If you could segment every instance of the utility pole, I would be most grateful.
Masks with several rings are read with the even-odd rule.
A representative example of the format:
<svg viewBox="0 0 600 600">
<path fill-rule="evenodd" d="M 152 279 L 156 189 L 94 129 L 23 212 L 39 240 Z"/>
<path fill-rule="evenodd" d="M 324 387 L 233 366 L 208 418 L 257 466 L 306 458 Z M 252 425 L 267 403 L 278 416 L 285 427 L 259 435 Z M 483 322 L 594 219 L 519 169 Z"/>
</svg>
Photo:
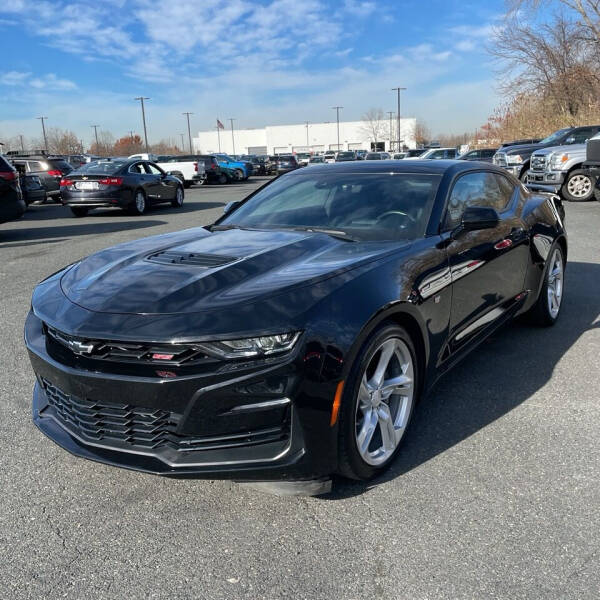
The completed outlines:
<svg viewBox="0 0 600 600">
<path fill-rule="evenodd" d="M 337 149 L 339 152 L 340 148 L 339 125 L 339 110 L 345 108 L 342 106 L 334 106 L 336 107 L 332 107 L 332 109 L 336 110 L 337 130 Z"/>
<path fill-rule="evenodd" d="M 99 125 L 91 125 L 90 127 L 94 129 L 95 134 L 96 148 L 96 152 L 99 153 L 99 145 L 98 141 L 97 128 Z"/>
<path fill-rule="evenodd" d="M 195 113 L 189 112 L 188 112 L 181 113 L 187 117 L 188 138 L 189 140 L 189 151 L 191 155 L 193 153 L 192 146 L 190 123 L 189 117 Z"/>
<path fill-rule="evenodd" d="M 46 118 L 48 117 L 42 116 L 37 118 L 41 121 L 42 125 L 43 133 L 45 148 L 46 153 L 48 153 L 48 145 L 45 127 L 44 121 L 48 119 Z"/>
<path fill-rule="evenodd" d="M 180 133 L 181 141 L 181 149 L 183 153 L 184 147 L 184 133 Z"/>
<path fill-rule="evenodd" d="M 390 146 L 389 150 L 391 151 L 392 150 L 393 130 L 393 111 L 388 111 L 389 119 L 389 127 L 390 133 L 389 131 Z"/>
<path fill-rule="evenodd" d="M 306 132 L 306 139 L 307 151 L 309 151 L 309 122 L 307 121 L 305 122 Z"/>
<path fill-rule="evenodd" d="M 145 140 L 145 148 L 147 154 L 149 150 L 148 147 L 147 131 L 145 115 L 144 100 L 147 100 L 151 98 L 145 97 L 137 97 L 133 99 L 135 100 L 139 100 L 141 101 L 141 105 L 143 121 L 144 132 Z"/>
<path fill-rule="evenodd" d="M 398 87 L 396 88 L 392 88 L 392 91 L 397 91 L 397 117 L 398 139 L 398 151 L 401 152 L 401 91 L 404 91 L 408 88 L 402 87 Z"/>
<path fill-rule="evenodd" d="M 130 138 L 131 143 L 133 144 L 134 140 L 133 135 L 133 131 L 131 130 L 129 130 Z"/>
<path fill-rule="evenodd" d="M 232 143 L 233 150 L 232 154 L 236 155 L 235 154 L 235 149 L 234 132 L 233 122 L 237 119 L 231 118 L 227 119 L 230 121 L 231 125 Z"/>
<path fill-rule="evenodd" d="M 20 139 L 21 147 L 21 151 L 24 152 L 24 139 L 22 134 L 19 135 Z"/>
</svg>

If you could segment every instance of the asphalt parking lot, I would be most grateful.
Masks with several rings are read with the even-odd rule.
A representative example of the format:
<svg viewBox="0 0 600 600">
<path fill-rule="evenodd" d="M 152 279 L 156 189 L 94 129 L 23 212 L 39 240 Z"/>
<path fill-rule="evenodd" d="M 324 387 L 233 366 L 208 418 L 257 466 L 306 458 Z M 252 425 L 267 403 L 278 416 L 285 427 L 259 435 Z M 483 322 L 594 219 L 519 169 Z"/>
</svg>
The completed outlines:
<svg viewBox="0 0 600 600">
<path fill-rule="evenodd" d="M 73 457 L 44 437 L 30 422 L 30 405 L 33 377 L 21 336 L 33 286 L 47 275 L 85 255 L 118 242 L 212 222 L 227 202 L 242 197 L 266 178 L 235 185 L 188 189 L 183 209 L 160 206 L 137 218 L 114 211 L 100 211 L 76 220 L 66 208 L 51 204 L 31 207 L 22 221 L 0 225 L 2 312 L 0 323 L 0 598 L 308 598 L 386 598 L 403 599 L 474 598 L 597 599 L 600 595 L 600 288 L 600 203 L 566 204 L 570 247 L 563 313 L 554 329 L 538 329 L 516 323 L 502 330 L 440 382 L 434 393 L 420 403 L 401 455 L 384 477 L 367 485 L 339 481 L 327 498 L 281 498 L 224 481 L 172 480 L 108 467 Z"/>
</svg>

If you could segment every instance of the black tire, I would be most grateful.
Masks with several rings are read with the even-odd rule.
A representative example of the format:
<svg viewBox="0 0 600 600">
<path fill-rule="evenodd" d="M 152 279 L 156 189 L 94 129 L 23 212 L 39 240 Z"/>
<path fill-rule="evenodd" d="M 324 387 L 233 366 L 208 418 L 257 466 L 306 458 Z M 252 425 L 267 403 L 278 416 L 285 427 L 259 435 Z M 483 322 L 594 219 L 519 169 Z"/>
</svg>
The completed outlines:
<svg viewBox="0 0 600 600">
<path fill-rule="evenodd" d="M 142 189 L 136 190 L 133 202 L 128 206 L 128 213 L 132 215 L 139 216 L 145 213 L 147 208 L 147 202 L 145 194 Z"/>
<path fill-rule="evenodd" d="M 338 432 L 339 456 L 338 473 L 347 478 L 359 480 L 367 480 L 376 476 L 387 468 L 395 459 L 405 437 L 405 433 L 409 426 L 414 408 L 419 396 L 420 369 L 414 344 L 410 336 L 405 329 L 394 324 L 388 322 L 372 333 L 359 352 L 353 364 L 349 375 L 345 383 L 339 417 Z M 368 367 L 378 354 L 378 350 L 384 342 L 400 339 L 408 351 L 412 360 L 413 372 L 413 387 L 412 400 L 403 430 L 402 436 L 392 454 L 381 464 L 375 465 L 367 463 L 359 452 L 357 438 L 359 394 L 363 374 L 367 372 Z"/>
<path fill-rule="evenodd" d="M 554 325 L 557 321 L 560 315 L 564 291 L 564 277 L 566 266 L 564 252 L 560 244 L 555 243 L 550 250 L 543 278 L 543 282 L 536 302 L 532 308 L 524 315 L 526 320 L 535 325 L 548 327 Z M 562 276 L 560 280 L 560 295 L 558 303 L 558 311 L 554 315 L 551 306 L 549 291 L 551 285 L 552 273 L 554 273 L 555 257 L 557 252 L 560 256 L 562 271 Z"/>
<path fill-rule="evenodd" d="M 521 172 L 519 177 L 520 181 L 524 184 L 527 184 L 527 174 L 529 169 L 529 165 L 527 165 Z"/>
<path fill-rule="evenodd" d="M 227 176 L 223 173 L 221 173 L 218 178 L 217 182 L 221 185 L 228 183 L 229 180 Z"/>
<path fill-rule="evenodd" d="M 186 189 L 190 188 L 192 186 L 192 182 L 187 181 L 183 181 L 183 187 Z"/>
<path fill-rule="evenodd" d="M 562 197 L 566 200 L 572 202 L 586 202 L 594 199 L 594 196 L 596 179 L 590 175 L 583 169 L 575 169 L 568 174 L 560 191 Z M 569 187 L 575 188 L 571 191 L 569 189 Z M 579 185 L 574 185 L 576 181 Z"/>
<path fill-rule="evenodd" d="M 184 192 L 182 187 L 178 186 L 175 199 L 171 201 L 171 206 L 175 208 L 179 208 L 183 205 L 184 197 Z"/>
<path fill-rule="evenodd" d="M 72 206 L 70 209 L 73 215 L 78 218 L 87 216 L 88 212 L 89 209 L 84 207 L 79 207 Z"/>
<path fill-rule="evenodd" d="M 244 172 L 240 169 L 235 169 L 234 172 L 234 178 L 236 181 L 240 181 L 244 180 Z"/>
</svg>

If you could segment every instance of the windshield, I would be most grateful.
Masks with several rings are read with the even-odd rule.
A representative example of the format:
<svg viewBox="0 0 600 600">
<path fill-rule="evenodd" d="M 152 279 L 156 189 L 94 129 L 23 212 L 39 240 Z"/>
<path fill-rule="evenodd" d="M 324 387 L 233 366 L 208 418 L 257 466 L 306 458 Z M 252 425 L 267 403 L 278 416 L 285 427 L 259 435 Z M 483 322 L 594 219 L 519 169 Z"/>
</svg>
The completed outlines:
<svg viewBox="0 0 600 600">
<path fill-rule="evenodd" d="M 72 175 L 79 174 L 87 174 L 110 175 L 115 174 L 127 161 L 126 160 L 104 161 L 102 160 L 84 164 L 70 174 Z"/>
<path fill-rule="evenodd" d="M 542 144 L 549 144 L 554 142 L 562 137 L 572 129 L 569 128 L 564 128 L 566 129 L 562 129 L 555 132 L 549 136 L 543 139 L 538 143 Z"/>
<path fill-rule="evenodd" d="M 263 229 L 303 229 L 318 228 L 347 234 L 349 238 L 363 241 L 412 239 L 424 235 L 440 177 L 436 175 L 404 173 L 334 173 L 323 171 L 316 174 L 308 173 L 291 177 L 283 177 L 268 185 L 220 222 L 220 228 L 227 225 Z"/>
<path fill-rule="evenodd" d="M 337 156 L 339 157 L 337 158 L 347 158 L 354 157 L 354 153 L 352 152 L 339 152 Z"/>
</svg>

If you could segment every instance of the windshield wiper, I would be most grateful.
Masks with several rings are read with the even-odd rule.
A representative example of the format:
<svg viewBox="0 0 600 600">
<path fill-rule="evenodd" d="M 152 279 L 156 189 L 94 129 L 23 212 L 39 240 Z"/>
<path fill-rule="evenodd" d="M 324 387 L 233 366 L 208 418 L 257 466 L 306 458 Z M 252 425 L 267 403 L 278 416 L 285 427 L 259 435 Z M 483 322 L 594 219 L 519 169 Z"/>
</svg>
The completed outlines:
<svg viewBox="0 0 600 600">
<path fill-rule="evenodd" d="M 323 233 L 328 235 L 336 239 L 350 242 L 354 242 L 359 241 L 355 238 L 354 238 L 344 231 L 340 230 L 308 226 L 303 227 L 295 227 L 291 229 L 298 231 L 302 231 L 318 233 Z"/>
<path fill-rule="evenodd" d="M 212 232 L 213 231 L 224 231 L 234 229 L 245 229 L 239 225 L 235 224 L 227 224 L 225 225 L 212 225 L 207 228 Z"/>
</svg>

